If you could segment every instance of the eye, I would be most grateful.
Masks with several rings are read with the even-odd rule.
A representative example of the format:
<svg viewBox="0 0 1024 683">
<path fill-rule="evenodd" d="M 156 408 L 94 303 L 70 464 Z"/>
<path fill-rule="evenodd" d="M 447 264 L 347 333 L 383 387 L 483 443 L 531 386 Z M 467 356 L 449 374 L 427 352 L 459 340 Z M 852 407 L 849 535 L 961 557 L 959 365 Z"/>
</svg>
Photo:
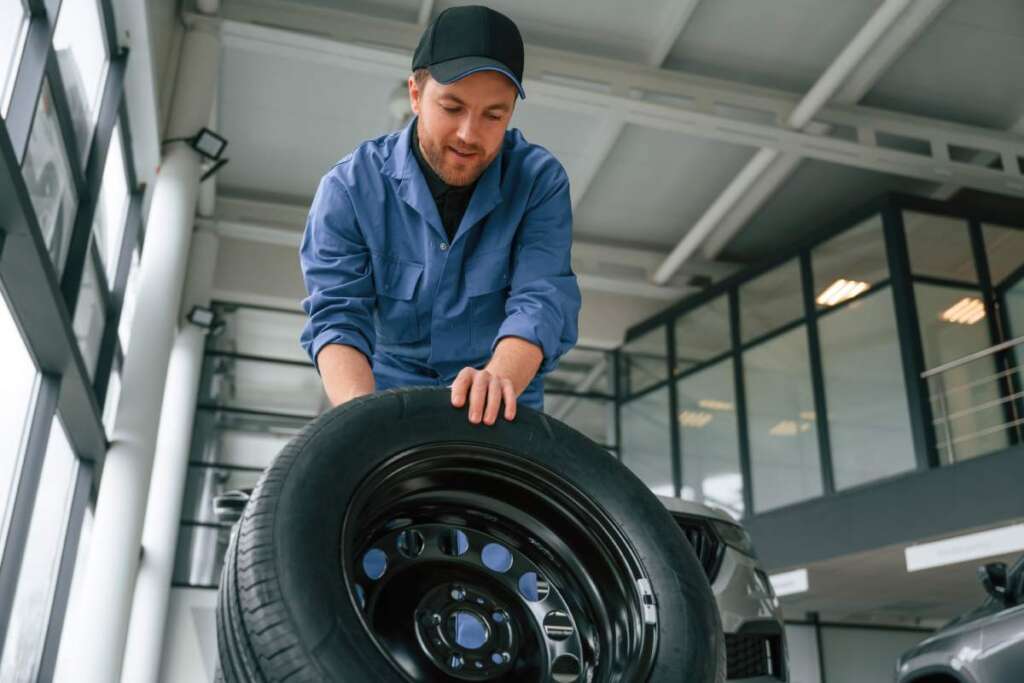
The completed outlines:
<svg viewBox="0 0 1024 683">
<path fill-rule="evenodd" d="M 501 115 L 491 114 L 486 117 L 490 119 L 491 120 L 495 121 L 499 121 L 503 118 L 502 117 Z"/>
<path fill-rule="evenodd" d="M 451 107 L 442 105 L 442 107 L 446 112 L 451 113 L 453 114 L 458 112 L 459 111 L 459 107 Z"/>
</svg>

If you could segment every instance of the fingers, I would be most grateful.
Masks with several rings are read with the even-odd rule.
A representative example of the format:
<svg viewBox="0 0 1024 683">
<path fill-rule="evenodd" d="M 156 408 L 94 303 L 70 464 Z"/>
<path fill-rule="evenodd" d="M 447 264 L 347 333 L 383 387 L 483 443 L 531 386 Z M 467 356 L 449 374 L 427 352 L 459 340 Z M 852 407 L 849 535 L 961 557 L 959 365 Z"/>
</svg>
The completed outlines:
<svg viewBox="0 0 1024 683">
<path fill-rule="evenodd" d="M 501 380 L 501 384 L 505 407 L 505 419 L 509 421 L 514 420 L 516 412 L 517 399 L 512 381 L 509 379 L 505 378 Z"/>
<path fill-rule="evenodd" d="M 451 402 L 454 407 L 459 408 L 464 407 L 467 396 L 467 393 L 473 382 L 473 378 L 476 372 L 473 368 L 467 367 L 461 370 L 452 384 Z"/>
<path fill-rule="evenodd" d="M 474 424 L 479 424 L 482 418 L 490 385 L 491 374 L 486 371 L 478 371 L 473 378 L 469 396 L 469 421 Z"/>
<path fill-rule="evenodd" d="M 494 424 L 497 419 L 502 399 L 502 380 L 495 376 L 491 375 L 491 378 L 488 384 L 487 403 L 484 415 L 484 423 L 489 426 Z"/>
</svg>

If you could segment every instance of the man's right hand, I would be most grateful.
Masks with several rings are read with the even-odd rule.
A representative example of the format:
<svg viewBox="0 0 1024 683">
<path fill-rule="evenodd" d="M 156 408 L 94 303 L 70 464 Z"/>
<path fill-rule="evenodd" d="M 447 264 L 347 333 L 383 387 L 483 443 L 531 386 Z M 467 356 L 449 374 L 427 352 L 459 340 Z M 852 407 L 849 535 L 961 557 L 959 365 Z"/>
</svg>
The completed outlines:
<svg viewBox="0 0 1024 683">
<path fill-rule="evenodd" d="M 353 347 L 339 344 L 328 344 L 318 352 L 316 360 L 327 396 L 332 406 L 337 406 L 350 400 L 373 392 L 376 387 L 370 364 L 362 352 Z"/>
</svg>

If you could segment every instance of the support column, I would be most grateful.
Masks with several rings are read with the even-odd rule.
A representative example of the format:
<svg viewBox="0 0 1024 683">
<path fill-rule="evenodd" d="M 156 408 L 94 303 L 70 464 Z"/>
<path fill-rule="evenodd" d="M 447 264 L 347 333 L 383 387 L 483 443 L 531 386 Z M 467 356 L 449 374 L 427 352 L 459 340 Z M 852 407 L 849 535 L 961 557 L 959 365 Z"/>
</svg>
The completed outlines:
<svg viewBox="0 0 1024 683">
<path fill-rule="evenodd" d="M 197 231 L 192 240 L 186 289 L 181 310 L 181 327 L 174 342 L 168 369 L 148 500 L 142 537 L 142 555 L 136 581 L 121 679 L 125 682 L 138 681 L 156 681 L 159 673 L 179 528 L 205 343 L 206 330 L 188 322 L 185 317 L 193 306 L 209 307 L 219 238 L 207 231 Z"/>
<path fill-rule="evenodd" d="M 139 558 L 144 516 L 169 359 L 177 321 L 197 199 L 200 162 L 198 154 L 182 142 L 167 146 L 154 189 L 140 268 L 136 310 L 122 372 L 122 398 L 117 407 L 111 443 L 101 475 L 93 529 L 82 587 L 83 598 L 72 643 L 71 667 L 80 683 L 111 683 L 119 680 Z M 184 37 L 168 132 L 168 138 L 190 137 L 208 122 L 220 60 L 219 38 L 214 29 L 194 27 Z"/>
</svg>

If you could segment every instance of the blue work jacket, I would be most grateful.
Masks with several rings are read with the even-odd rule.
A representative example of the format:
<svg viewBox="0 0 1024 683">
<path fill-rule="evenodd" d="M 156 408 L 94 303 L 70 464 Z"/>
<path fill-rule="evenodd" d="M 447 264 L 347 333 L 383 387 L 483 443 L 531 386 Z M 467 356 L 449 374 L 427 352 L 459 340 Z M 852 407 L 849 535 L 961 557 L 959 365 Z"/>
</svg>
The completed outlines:
<svg viewBox="0 0 1024 683">
<path fill-rule="evenodd" d="M 359 349 L 370 361 L 377 389 L 414 385 L 448 386 L 463 367 L 484 367 L 501 337 L 516 336 L 540 346 L 544 359 L 538 373 L 520 397 L 519 403 L 543 409 L 543 377 L 577 341 L 580 293 L 570 262 L 572 216 L 568 178 L 561 164 L 544 148 L 527 142 L 518 129 L 507 130 L 500 153 L 479 178 L 461 223 L 450 243 L 426 181 L 409 145 L 416 118 L 403 130 L 365 142 L 331 169 L 321 180 L 311 207 L 299 252 L 308 297 L 302 302 L 308 318 L 299 340 L 315 364 L 318 352 L 325 344 L 343 344 Z"/>
</svg>

